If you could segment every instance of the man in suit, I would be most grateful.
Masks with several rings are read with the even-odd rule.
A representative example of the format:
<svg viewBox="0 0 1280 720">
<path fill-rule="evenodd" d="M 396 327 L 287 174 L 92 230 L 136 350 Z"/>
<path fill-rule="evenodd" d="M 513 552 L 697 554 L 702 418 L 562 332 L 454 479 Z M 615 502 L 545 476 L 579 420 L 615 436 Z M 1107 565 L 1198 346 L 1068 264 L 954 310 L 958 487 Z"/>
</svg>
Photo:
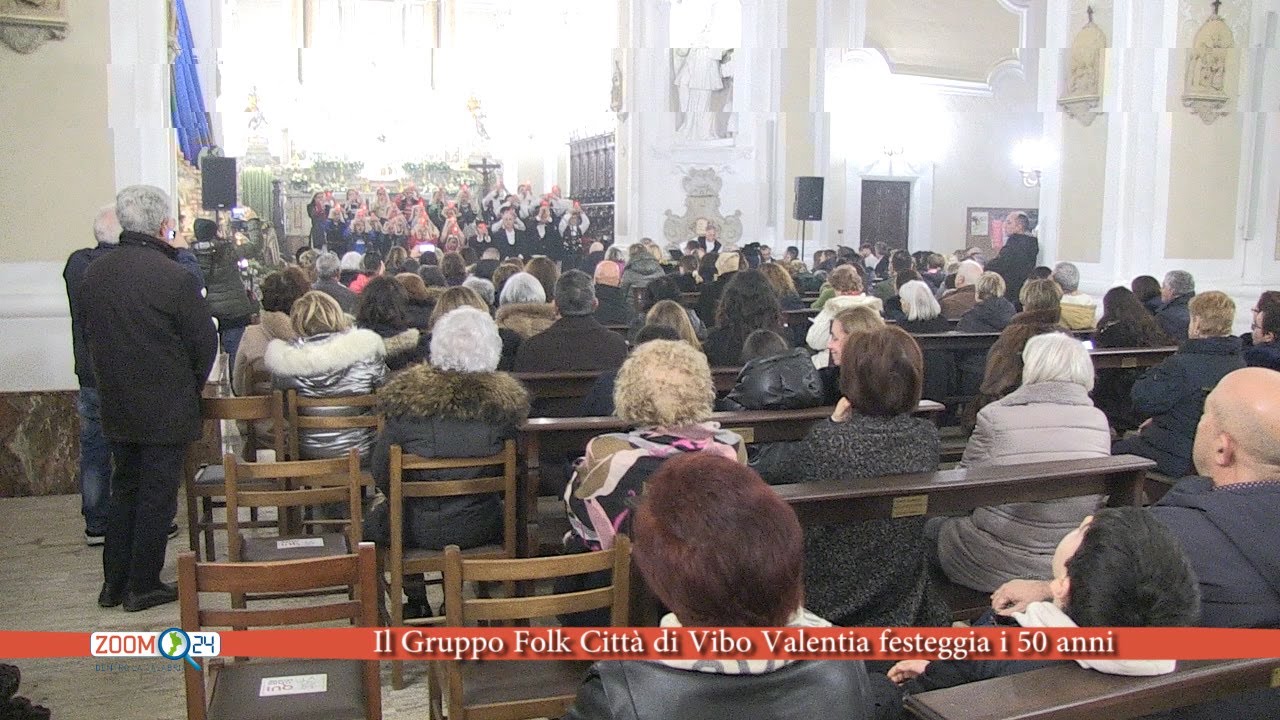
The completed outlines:
<svg viewBox="0 0 1280 720">
<path fill-rule="evenodd" d="M 168 528 L 174 515 L 186 447 L 201 436 L 200 395 L 216 356 L 218 340 L 209 307 L 201 293 L 201 281 L 177 263 L 169 198 L 162 190 L 148 186 L 130 186 L 117 194 L 116 215 L 122 229 L 118 248 L 91 262 L 81 284 L 88 347 L 101 399 L 101 419 L 114 464 L 103 558 L 104 583 L 97 602 L 104 608 L 123 604 L 125 611 L 138 611 L 177 600 L 177 587 L 160 582 Z"/>
</svg>

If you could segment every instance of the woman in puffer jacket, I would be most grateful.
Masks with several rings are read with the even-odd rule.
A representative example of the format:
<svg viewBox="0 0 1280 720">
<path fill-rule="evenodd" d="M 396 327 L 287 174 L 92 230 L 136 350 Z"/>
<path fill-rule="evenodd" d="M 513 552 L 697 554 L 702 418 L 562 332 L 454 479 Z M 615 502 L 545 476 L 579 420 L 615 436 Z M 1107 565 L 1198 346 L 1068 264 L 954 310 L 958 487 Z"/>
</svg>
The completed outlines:
<svg viewBox="0 0 1280 720">
<path fill-rule="evenodd" d="M 290 314 L 292 326 L 299 339 L 292 342 L 273 340 L 269 343 L 264 359 L 265 368 L 272 374 L 275 387 L 284 390 L 296 390 L 301 398 L 333 398 L 371 394 L 383 383 L 388 371 L 384 359 L 385 351 L 382 338 L 370 330 L 351 328 L 349 319 L 331 296 L 319 291 L 309 291 L 295 302 Z M 350 429 L 307 429 L 299 432 L 299 459 L 319 459 L 341 457 L 351 448 L 358 448 L 363 462 L 368 459 L 376 434 L 375 428 L 354 428 Z M 344 416 L 374 414 L 372 408 L 321 407 L 305 408 L 306 413 L 321 416 Z"/>
<path fill-rule="evenodd" d="M 1095 374 L 1089 354 L 1078 340 L 1059 332 L 1030 337 L 1022 354 L 1023 368 L 1022 385 L 1010 394 L 984 407 L 978 414 L 976 427 L 963 454 L 962 465 L 969 467 L 1105 457 L 1110 455 L 1110 431 L 1105 415 L 1094 406 L 1089 396 Z M 1020 578 L 1050 578 L 1053 554 L 1061 539 L 1101 506 L 1102 495 L 1086 495 L 1047 501 L 1010 504 L 976 509 L 970 516 L 930 520 L 925 535 L 937 538 L 938 563 L 953 582 L 990 593 L 1009 580 Z"/>
</svg>

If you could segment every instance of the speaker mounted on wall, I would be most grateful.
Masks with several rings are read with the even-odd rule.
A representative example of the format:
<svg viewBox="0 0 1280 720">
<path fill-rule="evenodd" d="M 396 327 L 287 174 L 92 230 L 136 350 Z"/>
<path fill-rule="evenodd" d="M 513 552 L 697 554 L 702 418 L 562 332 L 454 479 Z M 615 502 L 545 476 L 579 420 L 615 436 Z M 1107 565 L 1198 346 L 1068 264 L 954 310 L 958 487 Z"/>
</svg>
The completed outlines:
<svg viewBox="0 0 1280 720">
<path fill-rule="evenodd" d="M 824 178 L 816 176 L 797 176 L 795 180 L 795 190 L 794 219 L 801 221 L 821 221 L 823 212 Z"/>
<path fill-rule="evenodd" d="M 202 191 L 202 207 L 206 210 L 227 210 L 237 206 L 237 175 L 235 158 L 207 156 L 201 159 Z"/>
</svg>

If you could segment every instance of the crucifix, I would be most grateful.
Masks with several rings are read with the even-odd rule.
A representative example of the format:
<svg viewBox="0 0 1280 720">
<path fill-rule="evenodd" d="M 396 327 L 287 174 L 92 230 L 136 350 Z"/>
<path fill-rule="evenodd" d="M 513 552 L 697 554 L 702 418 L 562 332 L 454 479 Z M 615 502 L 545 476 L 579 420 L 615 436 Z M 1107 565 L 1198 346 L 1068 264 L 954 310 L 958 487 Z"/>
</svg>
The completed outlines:
<svg viewBox="0 0 1280 720">
<path fill-rule="evenodd" d="M 1092 5 L 1088 5 L 1086 9 L 1087 16 L 1088 20 L 1087 19 L 1088 24 L 1093 24 L 1094 12 Z"/>
<path fill-rule="evenodd" d="M 500 163 L 494 163 L 485 156 L 480 163 L 472 163 L 467 166 L 471 169 L 480 172 L 482 176 L 483 190 L 482 196 L 487 195 L 490 189 L 490 180 L 491 172 L 502 167 Z"/>
<path fill-rule="evenodd" d="M 1220 0 L 1215 0 L 1210 3 L 1213 8 L 1213 13 L 1216 17 L 1220 14 L 1219 12 L 1222 1 Z"/>
</svg>

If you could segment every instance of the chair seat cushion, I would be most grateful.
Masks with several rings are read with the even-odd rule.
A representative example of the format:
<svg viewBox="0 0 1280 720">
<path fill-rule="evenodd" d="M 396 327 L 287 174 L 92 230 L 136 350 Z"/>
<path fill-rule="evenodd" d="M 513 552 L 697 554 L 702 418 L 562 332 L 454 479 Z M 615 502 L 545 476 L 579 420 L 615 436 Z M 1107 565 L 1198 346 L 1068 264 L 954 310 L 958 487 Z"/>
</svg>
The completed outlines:
<svg viewBox="0 0 1280 720">
<path fill-rule="evenodd" d="M 284 718 L 305 718 L 319 720 L 357 720 L 365 718 L 365 698 L 361 662 L 337 660 L 293 660 L 255 663 L 247 662 L 229 664 L 221 667 L 214 676 L 212 696 L 208 710 L 208 720 L 278 720 Z M 308 690 L 291 695 L 275 693 Z"/>
<path fill-rule="evenodd" d="M 219 464 L 215 465 L 207 465 L 199 468 L 195 474 L 194 481 L 196 485 L 221 484 L 225 484 L 225 469 L 223 465 Z"/>
<path fill-rule="evenodd" d="M 291 560 L 347 554 L 349 550 L 346 535 L 342 533 L 326 533 L 317 535 L 253 537 L 243 537 L 241 559 L 246 562 L 257 562 Z"/>
<path fill-rule="evenodd" d="M 590 666 L 590 661 L 481 661 L 460 663 L 464 692 L 464 704 L 469 707 L 522 701 L 534 698 L 564 698 L 564 709 L 573 701 Z"/>
</svg>

